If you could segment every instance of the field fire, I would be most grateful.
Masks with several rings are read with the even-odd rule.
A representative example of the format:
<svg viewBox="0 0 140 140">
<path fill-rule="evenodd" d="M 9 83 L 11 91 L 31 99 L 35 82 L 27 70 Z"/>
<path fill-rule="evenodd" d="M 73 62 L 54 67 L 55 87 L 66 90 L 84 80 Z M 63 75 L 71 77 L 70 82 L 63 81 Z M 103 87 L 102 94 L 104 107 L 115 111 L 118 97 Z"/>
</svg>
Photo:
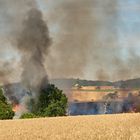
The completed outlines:
<svg viewBox="0 0 140 140">
<path fill-rule="evenodd" d="M 140 0 L 0 0 L 0 140 L 7 140 L 12 139 L 23 140 L 27 139 L 52 140 L 94 140 L 102 140 L 106 139 L 113 140 L 140 140 L 139 129 L 140 131 L 140 74 L 140 19 Z"/>
<path fill-rule="evenodd" d="M 135 89 L 125 88 L 110 86 L 81 86 L 76 84 L 75 87 L 72 88 L 72 91 L 69 106 L 69 114 L 72 115 L 91 115 L 104 114 L 108 114 L 125 113 L 140 112 L 140 93 L 139 91 L 140 89 Z"/>
<path fill-rule="evenodd" d="M 21 109 L 21 106 L 19 105 L 13 105 L 13 108 L 12 109 L 15 113 Z"/>
<path fill-rule="evenodd" d="M 140 76 L 139 61 L 140 56 L 138 50 L 139 39 L 132 39 L 137 37 L 136 33 L 130 33 L 130 26 L 126 26 L 127 20 L 132 21 L 129 16 L 124 17 L 123 10 L 130 9 L 130 3 L 124 3 L 119 0 L 117 2 L 109 0 L 107 2 L 103 2 L 94 0 L 88 0 L 88 2 L 81 0 L 76 1 L 72 0 L 58 2 L 54 2 L 39 0 L 23 0 L 19 1 L 15 0 L 9 1 L 1 0 L 0 5 L 0 19 L 1 17 L 0 26 L 3 30 L 0 33 L 0 53 L 2 54 L 0 57 L 0 81 L 3 86 L 4 91 L 3 93 L 7 100 L 7 102 L 13 105 L 13 110 L 18 117 L 25 113 L 35 113 L 36 108 L 40 114 L 51 108 L 49 105 L 52 101 L 45 101 L 44 103 L 48 108 L 46 109 L 40 102 L 43 96 L 45 100 L 52 99 L 55 107 L 59 105 L 64 108 L 59 101 L 61 98 L 59 100 L 50 98 L 51 95 L 44 95 L 50 93 L 50 90 L 54 90 L 63 96 L 63 90 L 68 98 L 69 107 L 68 108 L 67 114 L 71 115 L 80 114 L 105 114 L 114 113 L 135 112 L 139 112 L 140 92 L 140 81 L 138 77 Z M 72 86 L 70 81 L 67 87 L 65 82 L 55 82 L 51 84 L 51 79 L 63 79 L 65 76 L 67 80 L 71 77 L 77 78 L 78 77 L 85 79 L 95 79 L 95 81 L 88 81 L 84 80 L 78 83 L 74 82 Z M 124 31 L 127 31 L 129 35 L 125 38 Z M 129 40 L 137 43 L 125 43 Z M 40 105 L 44 107 L 43 109 L 39 109 Z M 22 11 L 18 8 L 22 6 Z M 58 10 L 55 14 L 54 9 Z M 65 114 L 65 111 L 62 113 L 59 109 L 60 113 Z M 78 111 L 80 107 L 81 113 Z M 53 86 L 54 83 L 57 87 Z"/>
</svg>

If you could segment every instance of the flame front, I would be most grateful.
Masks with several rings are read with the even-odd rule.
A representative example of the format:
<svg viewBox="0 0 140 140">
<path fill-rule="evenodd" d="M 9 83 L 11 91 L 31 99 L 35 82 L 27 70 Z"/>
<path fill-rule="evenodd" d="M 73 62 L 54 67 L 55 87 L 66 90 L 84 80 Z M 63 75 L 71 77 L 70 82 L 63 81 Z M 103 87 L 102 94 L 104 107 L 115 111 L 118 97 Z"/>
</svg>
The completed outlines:
<svg viewBox="0 0 140 140">
<path fill-rule="evenodd" d="M 15 113 L 16 112 L 20 110 L 20 105 L 14 105 L 12 109 Z"/>
</svg>

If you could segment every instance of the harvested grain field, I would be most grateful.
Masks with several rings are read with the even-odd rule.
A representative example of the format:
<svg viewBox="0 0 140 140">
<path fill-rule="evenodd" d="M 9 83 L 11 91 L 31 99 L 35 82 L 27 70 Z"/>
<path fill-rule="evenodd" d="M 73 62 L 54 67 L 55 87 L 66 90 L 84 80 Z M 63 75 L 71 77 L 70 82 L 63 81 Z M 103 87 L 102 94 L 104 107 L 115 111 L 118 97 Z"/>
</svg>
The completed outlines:
<svg viewBox="0 0 140 140">
<path fill-rule="evenodd" d="M 66 117 L 46 118 L 36 119 L 22 120 L 0 121 L 0 140 L 130 140 L 140 140 L 140 114 L 121 114 L 117 115 L 110 115 L 88 116 Z"/>
</svg>

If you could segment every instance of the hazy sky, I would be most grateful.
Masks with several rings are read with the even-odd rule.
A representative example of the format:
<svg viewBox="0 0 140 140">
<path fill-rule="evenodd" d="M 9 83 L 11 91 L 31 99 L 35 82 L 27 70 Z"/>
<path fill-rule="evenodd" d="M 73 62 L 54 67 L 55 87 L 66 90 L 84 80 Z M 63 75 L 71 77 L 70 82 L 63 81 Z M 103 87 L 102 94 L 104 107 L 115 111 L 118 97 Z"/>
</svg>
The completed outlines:
<svg viewBox="0 0 140 140">
<path fill-rule="evenodd" d="M 78 78 L 106 80 L 116 80 L 132 78 L 140 77 L 140 64 L 139 60 L 140 56 L 140 38 L 139 40 L 140 32 L 140 0 L 56 0 L 37 0 L 38 5 L 39 9 L 43 12 L 44 19 L 48 25 L 51 37 L 53 41 L 49 54 L 46 57 L 46 64 L 45 62 L 46 69 L 50 78 L 71 77 Z M 0 56 L 1 61 L 6 61 L 16 57 L 15 61 L 19 59 L 18 53 L 12 49 L 12 44 L 9 43 L 9 36 L 7 36 L 11 30 L 11 24 L 17 26 L 21 24 L 19 21 L 17 25 L 12 23 L 17 23 L 16 18 L 13 13 L 17 12 L 12 5 L 8 8 L 9 4 L 5 9 L 0 10 L 0 45 L 1 49 Z M 2 18 L 4 11 L 8 10 L 6 18 Z M 10 11 L 13 12 L 12 16 L 9 15 Z M 18 8 L 21 5 L 17 3 Z M 0 4 L 3 0 L 0 0 Z"/>
</svg>

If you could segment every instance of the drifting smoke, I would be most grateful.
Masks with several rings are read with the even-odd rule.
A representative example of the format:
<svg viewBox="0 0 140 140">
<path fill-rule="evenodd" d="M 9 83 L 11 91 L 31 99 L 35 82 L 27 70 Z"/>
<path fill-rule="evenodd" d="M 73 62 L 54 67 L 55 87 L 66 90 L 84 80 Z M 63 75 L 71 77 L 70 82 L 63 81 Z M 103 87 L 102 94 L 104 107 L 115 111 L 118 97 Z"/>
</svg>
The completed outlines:
<svg viewBox="0 0 140 140">
<path fill-rule="evenodd" d="M 140 76 L 140 64 L 139 60 L 140 56 L 137 51 L 140 43 L 138 38 L 139 34 L 139 30 L 136 28 L 139 24 L 139 6 L 138 8 L 139 2 L 135 0 L 132 4 L 130 1 L 112 0 L 66 0 L 61 0 L 57 2 L 53 0 L 46 1 L 46 3 L 49 4 L 49 21 L 54 28 L 52 32 L 54 42 L 50 56 L 47 62 L 47 66 L 49 69 L 49 73 L 53 78 L 60 77 L 77 77 L 89 79 L 106 80 L 111 80 L 113 81 L 123 79 L 136 78 Z M 53 60 L 54 65 L 50 64 Z"/>
<path fill-rule="evenodd" d="M 28 106 L 32 98 L 36 101 L 40 91 L 43 88 L 48 84 L 48 80 L 45 67 L 44 66 L 44 58 L 48 53 L 48 51 L 51 41 L 49 34 L 48 28 L 46 24 L 43 20 L 43 16 L 41 12 L 38 8 L 35 0 L 20 1 L 20 2 L 16 0 L 8 1 L 2 0 L 4 1 L 1 1 L 2 6 L 4 6 L 3 9 L 8 10 L 5 8 L 12 6 L 10 9 L 12 13 L 6 11 L 6 14 L 4 13 L 1 15 L 3 19 L 11 21 L 11 25 L 7 25 L 7 28 L 9 28 L 9 33 L 4 31 L 3 32 L 3 36 L 10 38 L 9 41 L 11 43 L 12 49 L 15 49 L 20 56 L 19 64 L 18 67 L 22 67 L 21 68 L 20 84 L 10 85 L 9 83 L 9 79 L 6 78 L 6 74 L 10 72 L 10 74 L 13 74 L 9 71 L 14 71 L 11 66 L 6 63 L 3 63 L 2 66 L 7 66 L 6 70 L 2 69 L 1 68 L 0 75 L 2 75 L 4 80 L 0 81 L 7 84 L 5 87 L 5 94 L 12 103 L 12 104 L 16 106 L 17 104 L 22 107 L 16 112 L 16 117 L 18 117 L 24 112 L 30 111 L 30 106 Z M 20 72 L 20 71 L 16 70 L 15 69 L 17 76 L 18 76 Z M 20 6 L 23 6 L 21 11 L 20 12 L 18 11 Z M 14 23 L 17 23 L 16 28 L 14 24 Z M 11 65 L 14 61 L 10 61 Z M 10 37 L 11 33 L 14 36 Z M 14 4 L 17 3 L 17 5 Z"/>
<path fill-rule="evenodd" d="M 133 93 L 129 93 L 128 96 L 121 99 L 118 98 L 117 93 L 111 93 L 109 94 L 104 96 L 102 100 L 97 101 L 93 102 L 71 102 L 69 105 L 69 114 L 72 115 L 81 115 L 104 114 L 108 114 L 125 113 L 140 112 L 140 95 L 138 94 L 137 96 L 132 94 Z"/>
<path fill-rule="evenodd" d="M 31 97 L 30 96 L 24 96 L 24 101 L 22 101 L 25 105 L 23 105 L 24 107 L 27 103 L 25 102 L 29 102 L 32 96 L 32 98 L 33 98 L 37 100 L 38 94 L 43 87 L 44 89 L 48 82 L 45 68 L 43 63 L 44 61 L 44 55 L 47 54 L 49 45 L 50 45 L 50 41 L 48 29 L 45 23 L 42 18 L 42 13 L 38 10 L 39 9 L 33 8 L 28 13 L 27 19 L 24 21 L 23 26 L 24 26 L 23 29 L 20 34 L 18 39 L 17 40 L 18 44 L 17 46 L 19 50 L 19 51 L 22 55 L 22 65 L 23 71 L 21 77 L 21 82 L 26 89 L 26 91 L 31 92 Z"/>
<path fill-rule="evenodd" d="M 127 17 L 128 12 L 133 15 L 135 9 L 134 4 L 138 5 L 139 2 L 130 3 L 126 1 L 125 2 L 113 0 L 104 0 L 106 1 L 98 0 L 66 0 L 68 1 L 62 0 L 57 1 L 51 0 L 38 0 L 43 5 L 42 7 L 44 14 L 47 18 L 49 22 L 49 27 L 51 27 L 51 34 L 53 37 L 53 47 L 50 49 L 52 50 L 48 57 L 46 64 L 48 69 L 49 74 L 52 78 L 63 77 L 77 77 L 89 79 L 108 80 L 116 80 L 132 78 L 138 77 L 140 73 L 139 64 L 139 55 L 136 51 L 136 46 L 140 46 L 139 45 L 138 33 L 132 32 L 128 32 L 127 30 L 133 30 L 134 26 L 136 27 L 139 21 L 135 21 L 130 26 L 129 22 L 133 20 L 130 15 L 128 20 Z M 15 37 L 18 32 L 22 29 L 22 23 L 28 11 L 32 8 L 36 8 L 38 6 L 34 0 L 28 0 L 23 1 L 13 0 L 9 2 L 8 0 L 0 0 L 0 16 L 4 24 L 0 24 L 1 28 L 6 30 L 2 31 L 5 36 L 9 38 L 13 41 L 13 36 Z M 135 49 L 131 50 L 133 46 Z M 122 15 L 126 13 L 126 16 Z"/>
<path fill-rule="evenodd" d="M 43 62 L 44 62 L 44 55 L 46 55 L 48 51 L 48 47 L 50 46 L 50 41 L 48 29 L 45 23 L 42 18 L 42 14 L 39 10 L 34 8 L 35 9 L 31 9 L 28 13 L 27 19 L 24 21 L 23 26 L 24 26 L 17 40 L 18 44 L 17 46 L 19 50 L 19 51 L 22 55 L 22 63 L 23 71 L 21 76 L 21 80 L 24 85 L 29 89 L 31 89 L 30 88 L 36 92 L 38 92 L 37 90 L 41 88 L 42 84 L 42 81 L 45 77 L 47 81 L 47 77 L 46 72 Z"/>
</svg>

